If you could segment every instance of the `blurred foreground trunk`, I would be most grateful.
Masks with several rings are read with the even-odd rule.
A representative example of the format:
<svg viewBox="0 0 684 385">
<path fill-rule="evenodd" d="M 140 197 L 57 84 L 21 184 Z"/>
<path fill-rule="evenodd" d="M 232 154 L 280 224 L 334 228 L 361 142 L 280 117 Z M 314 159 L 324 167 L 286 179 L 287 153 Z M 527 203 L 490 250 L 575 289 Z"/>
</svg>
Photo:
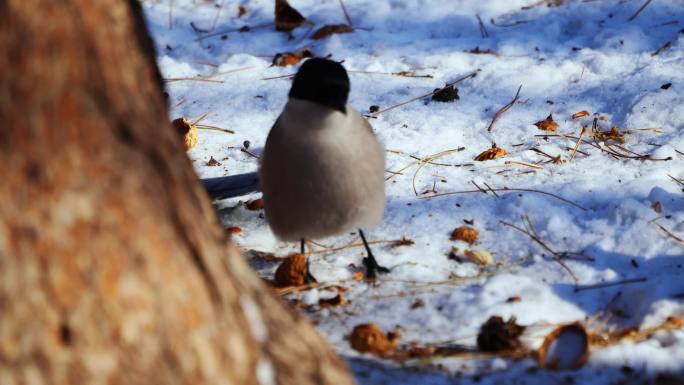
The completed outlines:
<svg viewBox="0 0 684 385">
<path fill-rule="evenodd" d="M 0 274 L 0 384 L 298 384 L 352 384 L 345 366 L 308 322 L 286 309 L 264 286 L 225 237 L 207 197 L 196 178 L 177 134 L 169 127 L 159 74 L 138 1 L 92 0 L 0 0 Z"/>
</svg>

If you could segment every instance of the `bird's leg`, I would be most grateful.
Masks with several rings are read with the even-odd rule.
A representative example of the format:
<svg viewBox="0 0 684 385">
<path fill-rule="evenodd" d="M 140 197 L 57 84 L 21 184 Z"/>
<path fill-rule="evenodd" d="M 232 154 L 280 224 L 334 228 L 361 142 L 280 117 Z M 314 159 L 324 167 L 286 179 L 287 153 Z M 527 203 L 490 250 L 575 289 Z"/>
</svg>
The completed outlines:
<svg viewBox="0 0 684 385">
<path fill-rule="evenodd" d="M 363 259 L 363 263 L 366 269 L 366 278 L 370 280 L 376 279 L 376 273 L 389 273 L 389 269 L 378 264 L 371 250 L 363 232 L 361 229 L 358 230 L 364 245 L 367 252 L 367 257 Z"/>
<path fill-rule="evenodd" d="M 308 257 L 307 258 L 306 266 L 307 270 L 307 273 L 304 280 L 306 284 L 315 283 L 317 282 L 316 278 L 312 275 L 309 268 L 309 264 Z M 305 252 L 305 239 L 301 238 L 300 244 L 300 248 L 301 254 L 306 255 Z"/>
</svg>

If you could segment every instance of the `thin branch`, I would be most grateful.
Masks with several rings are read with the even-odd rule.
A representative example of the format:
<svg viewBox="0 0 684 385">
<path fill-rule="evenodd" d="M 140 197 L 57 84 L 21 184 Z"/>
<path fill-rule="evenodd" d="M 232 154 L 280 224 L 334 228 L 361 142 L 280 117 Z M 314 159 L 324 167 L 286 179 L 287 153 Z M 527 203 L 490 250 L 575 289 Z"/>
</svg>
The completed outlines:
<svg viewBox="0 0 684 385">
<path fill-rule="evenodd" d="M 353 23 L 342 0 L 339 0 L 339 2 L 345 17 L 349 26 L 353 27 Z"/>
<path fill-rule="evenodd" d="M 579 281 L 577 277 L 574 273 L 561 259 L 569 253 L 565 252 L 561 253 L 556 252 L 543 242 L 534 228 L 532 223 L 529 217 L 523 215 L 522 219 L 524 224 L 526 225 L 527 229 L 521 228 L 515 225 L 504 221 L 500 221 L 501 224 L 511 227 L 527 235 L 546 250 L 553 255 L 553 259 L 565 270 L 566 270 L 573 280 L 576 289 Z"/>
<path fill-rule="evenodd" d="M 532 189 L 510 188 L 498 188 L 492 190 L 502 192 L 531 192 L 545 195 L 550 196 L 559 200 L 582 210 L 587 211 L 588 209 L 574 202 L 554 194 L 547 192 L 539 190 Z M 418 199 L 428 199 L 443 196 L 461 194 L 474 193 L 478 193 L 482 190 L 465 190 L 463 191 L 458 191 L 442 193 L 429 196 L 421 197 Z"/>
<path fill-rule="evenodd" d="M 367 116 L 373 118 L 381 114 L 394 109 L 416 101 L 426 97 L 431 96 L 445 88 L 450 87 L 463 81 L 476 76 L 477 72 L 476 71 L 462 77 L 452 82 L 448 83 L 443 87 L 433 91 L 425 94 L 400 103 L 371 114 Z"/>
<path fill-rule="evenodd" d="M 646 277 L 635 278 L 627 279 L 619 281 L 608 282 L 596 284 L 588 285 L 576 286 L 574 290 L 576 292 L 603 288 L 621 285 L 636 283 L 644 282 L 649 279 Z"/>
<path fill-rule="evenodd" d="M 652 223 L 659 227 L 666 235 L 677 242 L 681 244 L 684 244 L 684 239 L 683 239 L 676 235 L 671 231 L 664 226 L 658 223 L 657 224 L 657 220 L 661 218 L 659 217 L 648 222 Z"/>
<path fill-rule="evenodd" d="M 574 158 L 579 148 L 581 141 L 581 140 L 585 133 L 586 132 L 586 128 L 584 127 L 583 126 L 581 132 L 573 149 L 573 151 L 570 156 L 568 160 L 568 162 L 571 162 Z"/>
<path fill-rule="evenodd" d="M 225 0 L 221 0 L 221 1 L 220 5 L 219 5 L 210 29 L 210 31 L 215 29 L 216 25 L 225 2 Z"/>
<path fill-rule="evenodd" d="M 214 126 L 206 125 L 197 125 L 195 126 L 199 129 L 208 130 L 218 131 L 233 134 L 235 134 L 235 131 L 233 130 L 223 128 Z"/>
<path fill-rule="evenodd" d="M 477 17 L 478 22 L 481 35 L 482 38 L 488 38 L 489 36 L 488 32 L 479 14 L 475 16 Z"/>
<path fill-rule="evenodd" d="M 649 4 L 653 1 L 651 0 L 646 0 L 644 4 L 628 19 L 629 22 L 633 21 Z"/>
<path fill-rule="evenodd" d="M 505 161 L 504 164 L 509 165 L 509 164 L 520 165 L 529 167 L 537 169 L 544 169 L 544 167 L 536 164 L 520 161 Z"/>
<path fill-rule="evenodd" d="M 493 117 L 488 127 L 487 128 L 487 132 L 491 132 L 492 128 L 494 124 L 499 118 L 500 116 L 512 107 L 519 98 L 520 90 L 521 92 L 522 85 L 520 85 L 514 97 L 511 101 L 496 112 Z"/>
</svg>

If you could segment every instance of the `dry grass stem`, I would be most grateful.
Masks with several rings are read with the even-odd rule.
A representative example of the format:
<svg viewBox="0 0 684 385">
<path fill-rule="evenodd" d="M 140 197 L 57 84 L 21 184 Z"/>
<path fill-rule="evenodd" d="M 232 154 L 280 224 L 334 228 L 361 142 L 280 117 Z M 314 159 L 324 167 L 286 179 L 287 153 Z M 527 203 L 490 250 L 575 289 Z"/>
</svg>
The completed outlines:
<svg viewBox="0 0 684 385">
<path fill-rule="evenodd" d="M 512 107 L 519 98 L 520 93 L 522 86 L 523 85 L 520 85 L 514 97 L 511 101 L 496 112 L 487 128 L 487 132 L 491 132 L 492 129 L 494 124 L 500 117 L 502 115 Z"/>
</svg>

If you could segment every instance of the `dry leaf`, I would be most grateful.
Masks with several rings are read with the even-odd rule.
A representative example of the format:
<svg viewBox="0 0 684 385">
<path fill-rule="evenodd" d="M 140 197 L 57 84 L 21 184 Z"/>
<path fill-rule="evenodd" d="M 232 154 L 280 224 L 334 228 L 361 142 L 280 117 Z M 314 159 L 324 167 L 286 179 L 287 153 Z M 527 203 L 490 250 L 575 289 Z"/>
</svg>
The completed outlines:
<svg viewBox="0 0 684 385">
<path fill-rule="evenodd" d="M 280 264 L 275 273 L 275 283 L 277 287 L 298 286 L 304 285 L 308 274 L 307 258 L 304 254 L 296 253 L 289 256 Z"/>
<path fill-rule="evenodd" d="M 483 161 L 492 160 L 498 158 L 503 157 L 508 154 L 506 150 L 493 146 L 493 147 L 481 153 L 474 158 L 475 161 Z"/>
<path fill-rule="evenodd" d="M 464 255 L 472 262 L 478 264 L 482 266 L 486 266 L 494 262 L 494 258 L 491 253 L 485 250 L 481 249 L 476 249 L 472 250 L 465 250 Z"/>
<path fill-rule="evenodd" d="M 247 13 L 247 8 L 242 5 L 241 4 L 238 8 L 238 17 L 242 17 L 246 15 Z"/>
<path fill-rule="evenodd" d="M 222 164 L 216 160 L 212 155 L 210 158 L 211 159 L 206 162 L 207 167 L 208 166 L 219 166 Z"/>
<path fill-rule="evenodd" d="M 589 132 L 587 136 L 595 138 L 598 141 L 605 142 L 611 140 L 621 143 L 626 143 L 625 133 L 620 133 L 618 127 L 613 127 L 608 131 L 599 131 Z"/>
<path fill-rule="evenodd" d="M 663 210 L 662 205 L 660 202 L 661 201 L 655 201 L 651 206 L 652 209 L 657 213 L 662 213 Z"/>
<path fill-rule="evenodd" d="M 583 117 L 589 116 L 590 114 L 588 111 L 584 110 L 582 111 L 581 111 L 574 113 L 571 117 L 573 120 L 576 119 Z"/>
<path fill-rule="evenodd" d="M 262 210 L 264 207 L 264 202 L 263 198 L 260 198 L 252 200 L 246 202 L 245 205 L 248 210 L 253 211 Z"/>
<path fill-rule="evenodd" d="M 355 32 L 354 31 L 353 27 L 345 24 L 339 24 L 337 25 L 326 25 L 317 30 L 311 37 L 314 40 L 318 40 L 323 39 L 333 34 L 339 34 Z"/>
<path fill-rule="evenodd" d="M 477 337 L 477 344 L 480 351 L 490 352 L 511 351 L 523 347 L 519 338 L 523 333 L 526 327 L 516 324 L 516 317 L 511 317 L 508 321 L 504 322 L 502 317 L 498 316 L 492 316 L 481 327 Z"/>
<path fill-rule="evenodd" d="M 392 243 L 391 247 L 410 246 L 414 244 L 415 242 L 412 240 L 408 238 L 407 234 L 403 234 L 402 239 L 395 241 Z"/>
<path fill-rule="evenodd" d="M 353 277 L 355 281 L 362 281 L 364 278 L 364 274 L 361 272 L 355 272 Z"/>
<path fill-rule="evenodd" d="M 506 302 L 507 303 L 513 303 L 520 302 L 522 301 L 521 297 L 516 295 L 517 296 L 512 296 L 507 299 Z"/>
<path fill-rule="evenodd" d="M 339 294 L 334 297 L 326 299 L 320 299 L 318 304 L 321 308 L 325 308 L 339 306 L 343 306 L 347 304 L 348 302 L 346 298 L 345 298 L 340 294 Z"/>
<path fill-rule="evenodd" d="M 478 231 L 471 227 L 465 226 L 461 226 L 454 229 L 451 235 L 450 240 L 458 240 L 466 242 L 470 244 L 475 243 L 479 235 Z"/>
<path fill-rule="evenodd" d="M 399 338 L 399 332 L 385 334 L 375 323 L 357 325 L 353 330 L 349 338 L 351 347 L 356 350 L 363 353 L 371 353 L 381 357 L 392 351 L 396 348 Z"/>
<path fill-rule="evenodd" d="M 183 117 L 173 120 L 172 124 L 179 134 L 183 137 L 184 143 L 186 150 L 190 149 L 196 145 L 198 140 L 198 130 L 196 126 L 191 124 L 186 118 Z"/>
<path fill-rule="evenodd" d="M 583 325 L 579 323 L 564 325 L 557 328 L 547 335 L 538 351 L 538 361 L 539 365 L 547 369 L 556 370 L 561 370 L 576 369 L 584 365 L 589 357 L 590 349 L 590 339 Z"/>
<path fill-rule="evenodd" d="M 542 130 L 547 131 L 555 132 L 558 127 L 558 125 L 553 119 L 552 114 L 550 114 L 545 120 L 534 123 L 535 126 Z"/>
<path fill-rule="evenodd" d="M 313 52 L 308 49 L 305 49 L 299 52 L 293 52 L 277 53 L 274 57 L 272 61 L 272 65 L 284 67 L 297 64 L 304 58 L 310 58 L 314 57 Z"/>
<path fill-rule="evenodd" d="M 287 0 L 275 0 L 275 23 L 277 31 L 289 32 L 301 25 L 306 20 L 297 10 L 290 6 Z"/>
<path fill-rule="evenodd" d="M 241 233 L 242 229 L 241 228 L 236 226 L 233 226 L 226 229 L 227 232 L 232 234 Z"/>
</svg>

